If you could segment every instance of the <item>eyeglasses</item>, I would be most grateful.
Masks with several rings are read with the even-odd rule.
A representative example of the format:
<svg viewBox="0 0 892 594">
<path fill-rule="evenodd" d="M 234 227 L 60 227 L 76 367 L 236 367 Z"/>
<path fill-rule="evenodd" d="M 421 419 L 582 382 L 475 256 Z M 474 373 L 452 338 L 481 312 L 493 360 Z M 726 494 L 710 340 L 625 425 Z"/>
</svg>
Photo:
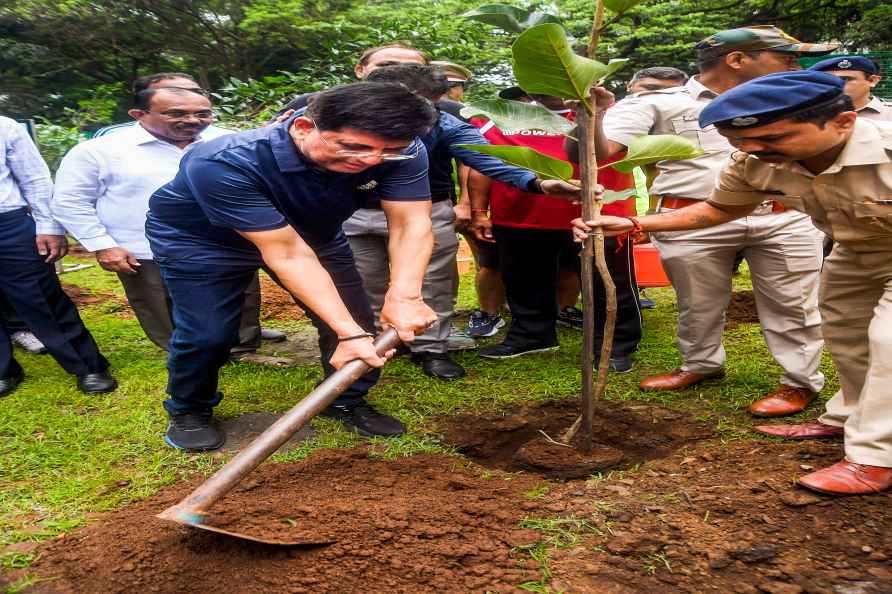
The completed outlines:
<svg viewBox="0 0 892 594">
<path fill-rule="evenodd" d="M 185 119 L 191 116 L 201 120 L 215 119 L 217 117 L 216 113 L 210 110 L 204 110 L 193 112 L 189 112 L 178 110 L 171 110 L 160 112 L 152 112 L 148 110 L 144 110 L 148 113 L 156 113 L 168 119 L 175 120 L 180 120 Z"/>
<path fill-rule="evenodd" d="M 448 84 L 449 89 L 453 88 L 460 87 L 464 89 L 468 87 L 469 83 L 466 81 L 450 81 Z"/>
<path fill-rule="evenodd" d="M 413 142 L 414 149 L 414 153 L 409 155 L 398 153 L 373 152 L 342 149 L 334 149 L 335 154 L 346 157 L 363 158 L 377 157 L 384 161 L 402 161 L 414 159 L 419 154 L 418 142 Z M 332 142 L 325 139 L 314 120 L 310 120 L 314 126 L 324 144 L 333 148 L 338 141 Z M 400 149 L 401 151 L 407 149 Z"/>
</svg>

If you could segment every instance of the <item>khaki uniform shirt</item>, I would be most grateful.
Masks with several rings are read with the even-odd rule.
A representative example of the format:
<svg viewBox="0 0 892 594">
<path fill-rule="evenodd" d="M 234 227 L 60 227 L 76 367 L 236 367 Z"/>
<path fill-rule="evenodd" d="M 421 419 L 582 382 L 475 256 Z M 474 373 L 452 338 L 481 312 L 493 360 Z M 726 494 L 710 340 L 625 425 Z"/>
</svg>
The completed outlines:
<svg viewBox="0 0 892 594">
<path fill-rule="evenodd" d="M 717 132 L 713 125 L 701 130 L 698 120 L 701 111 L 717 95 L 692 77 L 684 86 L 652 91 L 645 91 L 628 96 L 617 103 L 606 112 L 603 123 L 605 135 L 610 140 L 627 146 L 636 136 L 665 134 L 678 135 L 686 138 L 706 152 L 703 156 L 688 160 L 662 161 L 656 164 L 658 174 L 651 188 L 652 194 L 704 200 L 708 198 L 714 186 L 716 176 L 722 165 L 733 150 L 727 140 Z"/>
<path fill-rule="evenodd" d="M 892 122 L 892 105 L 872 95 L 870 102 L 857 112 L 859 117 L 874 120 Z"/>
<path fill-rule="evenodd" d="M 859 119 L 845 147 L 833 164 L 818 175 L 813 174 L 796 162 L 768 163 L 741 152 L 733 154 L 721 170 L 710 200 L 719 204 L 735 206 L 756 205 L 769 198 L 810 215 L 816 226 L 837 242 L 856 252 L 865 253 L 892 251 L 892 123 Z"/>
</svg>

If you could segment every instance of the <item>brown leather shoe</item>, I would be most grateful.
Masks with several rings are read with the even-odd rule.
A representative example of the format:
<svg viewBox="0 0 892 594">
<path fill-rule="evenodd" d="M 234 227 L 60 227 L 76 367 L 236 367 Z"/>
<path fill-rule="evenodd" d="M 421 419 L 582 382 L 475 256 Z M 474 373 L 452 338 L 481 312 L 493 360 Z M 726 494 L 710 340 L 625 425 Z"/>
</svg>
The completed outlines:
<svg viewBox="0 0 892 594">
<path fill-rule="evenodd" d="M 829 425 L 815 421 L 801 424 L 779 424 L 754 426 L 753 429 L 758 432 L 763 434 L 781 437 L 786 439 L 797 440 L 843 438 L 844 434 L 844 428 L 840 426 Z"/>
<path fill-rule="evenodd" d="M 722 378 L 725 374 L 724 370 L 720 370 L 716 372 L 708 374 L 703 374 L 677 369 L 667 374 L 653 376 L 646 378 L 639 383 L 639 388 L 643 391 L 653 391 L 676 390 L 686 388 L 697 384 L 707 379 Z"/>
<path fill-rule="evenodd" d="M 807 389 L 781 385 L 781 387 L 753 403 L 749 408 L 751 415 L 759 417 L 779 417 L 792 415 L 803 411 L 816 397 L 816 393 Z"/>
<path fill-rule="evenodd" d="M 809 489 L 822 493 L 834 495 L 858 495 L 879 493 L 892 487 L 892 468 L 857 464 L 844 459 L 844 460 L 829 467 L 813 472 L 799 479 L 799 484 Z"/>
</svg>

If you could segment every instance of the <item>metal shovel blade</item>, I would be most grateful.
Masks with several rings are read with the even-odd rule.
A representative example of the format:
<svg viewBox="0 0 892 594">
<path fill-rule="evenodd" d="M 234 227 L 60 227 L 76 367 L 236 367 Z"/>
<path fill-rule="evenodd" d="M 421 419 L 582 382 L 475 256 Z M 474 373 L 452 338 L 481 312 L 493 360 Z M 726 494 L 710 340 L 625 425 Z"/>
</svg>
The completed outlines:
<svg viewBox="0 0 892 594">
<path fill-rule="evenodd" d="M 270 426 L 244 449 L 179 503 L 158 514 L 158 518 L 200 529 L 260 543 L 276 545 L 299 545 L 328 544 L 336 541 L 329 538 L 317 538 L 307 537 L 289 541 L 270 539 L 239 533 L 209 525 L 204 521 L 209 515 L 207 511 L 213 504 L 221 499 L 252 471 L 332 402 L 354 382 L 370 370 L 370 366 L 360 360 L 352 360 L 322 382 L 307 396 Z M 396 330 L 390 328 L 378 336 L 374 343 L 378 354 L 382 355 L 400 343 Z"/>
<path fill-rule="evenodd" d="M 235 538 L 268 545 L 285 546 L 295 546 L 302 545 L 306 546 L 331 544 L 337 541 L 330 539 L 310 537 L 293 540 L 286 540 L 266 538 L 235 532 L 210 525 L 204 523 L 205 518 L 209 515 L 183 511 L 178 505 L 167 509 L 156 517 L 172 521 L 182 525 L 200 529 Z"/>
</svg>

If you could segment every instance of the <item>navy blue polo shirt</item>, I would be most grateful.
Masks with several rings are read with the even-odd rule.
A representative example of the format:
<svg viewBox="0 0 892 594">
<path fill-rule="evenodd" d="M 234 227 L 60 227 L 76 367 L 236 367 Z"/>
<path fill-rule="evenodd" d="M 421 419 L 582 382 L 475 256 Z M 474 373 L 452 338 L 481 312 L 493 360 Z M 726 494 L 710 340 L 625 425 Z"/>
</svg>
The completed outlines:
<svg viewBox="0 0 892 594">
<path fill-rule="evenodd" d="M 175 178 L 150 197 L 146 231 L 155 259 L 160 262 L 180 260 L 203 263 L 260 265 L 259 249 L 235 231 L 264 231 L 291 225 L 311 247 L 320 246 L 333 240 L 341 230 L 341 224 L 374 193 L 379 199 L 417 201 L 430 200 L 427 152 L 417 138 L 405 153 L 417 152 L 415 159 L 383 163 L 356 174 L 331 172 L 314 167 L 297 149 L 288 133 L 292 119 L 284 123 L 218 138 L 196 147 L 184 157 Z"/>
</svg>

